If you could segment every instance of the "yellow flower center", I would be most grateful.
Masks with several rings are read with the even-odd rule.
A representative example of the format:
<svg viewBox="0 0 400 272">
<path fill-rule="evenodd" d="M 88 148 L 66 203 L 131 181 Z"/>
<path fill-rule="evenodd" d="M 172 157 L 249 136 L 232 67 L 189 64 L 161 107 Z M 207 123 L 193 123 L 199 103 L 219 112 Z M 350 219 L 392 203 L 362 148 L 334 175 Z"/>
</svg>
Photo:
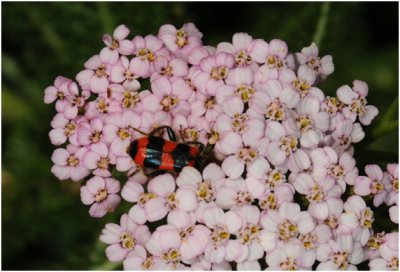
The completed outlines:
<svg viewBox="0 0 400 272">
<path fill-rule="evenodd" d="M 98 204 L 99 203 L 103 201 L 107 198 L 108 193 L 106 188 L 102 188 L 104 189 L 99 190 L 98 194 L 95 195 L 95 200 Z"/>
<path fill-rule="evenodd" d="M 91 143 L 96 143 L 100 141 L 101 137 L 101 132 L 99 131 L 95 131 L 90 137 L 90 138 Z"/>
<path fill-rule="evenodd" d="M 78 166 L 79 162 L 79 159 L 72 155 L 73 156 L 70 156 L 67 160 L 67 162 L 68 166 L 73 167 L 74 167 Z"/>
<path fill-rule="evenodd" d="M 129 250 L 133 249 L 136 243 L 136 240 L 135 240 L 130 232 L 125 232 L 121 235 L 120 240 L 121 246 L 126 249 L 130 249 Z"/>
<path fill-rule="evenodd" d="M 354 112 L 359 115 L 365 112 L 365 107 L 367 103 L 367 100 L 364 98 L 359 98 L 361 99 L 354 100 L 350 106 L 350 110 L 353 112 Z"/>
<path fill-rule="evenodd" d="M 243 101 L 244 102 L 248 102 L 249 100 L 253 95 L 255 93 L 255 89 L 251 86 L 243 84 L 237 89 L 236 93 Z"/>
<path fill-rule="evenodd" d="M 184 46 L 189 44 L 188 37 L 187 33 L 182 29 L 181 29 L 177 31 L 176 35 L 176 39 L 175 43 L 177 44 L 179 48 L 183 48 Z"/>
<path fill-rule="evenodd" d="M 288 257 L 285 261 L 280 264 L 282 270 L 285 271 L 296 271 L 298 267 L 297 264 L 296 260 L 290 257 Z"/>
<path fill-rule="evenodd" d="M 122 106 L 125 108 L 133 108 L 140 102 L 140 98 L 138 93 L 133 91 L 125 90 L 124 93 L 124 97 L 122 101 Z"/>
<path fill-rule="evenodd" d="M 226 226 L 216 226 L 213 231 L 211 235 L 211 239 L 216 246 L 219 245 L 224 245 L 229 240 L 230 236 L 229 232 L 227 230 Z"/>
<path fill-rule="evenodd" d="M 372 224 L 374 221 L 374 215 L 371 209 L 369 208 L 365 208 L 367 209 L 362 210 L 360 216 L 360 224 L 366 228 L 372 228 Z"/>
<path fill-rule="evenodd" d="M 241 148 L 237 154 L 237 158 L 241 160 L 242 161 L 247 164 L 251 162 L 257 157 L 258 153 L 259 152 L 255 149 L 250 147 L 244 147 L 246 148 Z"/>
<path fill-rule="evenodd" d="M 173 108 L 176 107 L 179 101 L 177 97 L 172 95 L 167 95 L 161 100 L 160 104 L 163 108 L 164 111 L 169 111 Z"/>
<path fill-rule="evenodd" d="M 296 120 L 297 125 L 299 129 L 303 132 L 308 132 L 311 128 L 312 130 L 313 122 L 311 119 L 304 115 L 300 115 Z"/>
<path fill-rule="evenodd" d="M 293 151 L 294 153 L 297 149 L 297 146 L 298 142 L 297 138 L 293 136 L 285 136 L 281 138 L 280 143 L 280 147 L 286 154 L 288 157 Z"/>
<path fill-rule="evenodd" d="M 106 70 L 106 66 L 103 64 L 101 64 L 97 69 L 95 72 L 96 76 L 99 78 L 107 76 Z"/>
<path fill-rule="evenodd" d="M 149 51 L 147 48 L 143 48 L 138 51 L 138 56 L 141 57 L 142 60 L 148 60 L 149 62 L 153 62 L 155 60 L 155 56 L 154 56 L 153 52 Z"/>
<path fill-rule="evenodd" d="M 298 234 L 298 229 L 296 224 L 294 224 L 287 220 L 285 220 L 285 221 L 278 225 L 278 229 L 279 235 L 280 240 L 287 242 L 292 238 L 296 237 Z"/>
<path fill-rule="evenodd" d="M 209 76 L 215 80 L 222 80 L 227 78 L 229 70 L 226 67 L 222 66 L 217 68 L 212 68 L 211 71 L 211 75 Z"/>
<path fill-rule="evenodd" d="M 347 252 L 335 252 L 333 256 L 333 261 L 336 268 L 342 270 L 346 270 L 346 269 L 348 266 L 348 262 L 349 256 Z"/>
<path fill-rule="evenodd" d="M 69 137 L 70 136 L 74 134 L 76 129 L 76 125 L 74 121 L 72 120 L 65 126 L 64 131 L 65 136 Z"/>
<path fill-rule="evenodd" d="M 131 135 L 127 128 L 120 128 L 117 133 L 120 138 L 120 139 L 124 140 L 130 138 L 131 136 Z"/>
<path fill-rule="evenodd" d="M 306 197 L 309 202 L 313 202 L 318 203 L 322 202 L 325 198 L 325 194 L 321 187 L 317 184 L 315 183 L 313 187 L 311 189 Z"/>
<path fill-rule="evenodd" d="M 106 98 L 101 97 L 96 100 L 96 106 L 97 110 L 101 113 L 107 113 L 108 108 L 108 104 L 105 99 Z"/>
<path fill-rule="evenodd" d="M 252 59 L 250 55 L 249 55 L 244 51 L 242 50 L 237 53 L 235 62 L 237 66 L 239 66 L 250 65 L 252 63 Z"/>
<path fill-rule="evenodd" d="M 197 196 L 200 201 L 204 201 L 209 202 L 213 200 L 214 198 L 214 193 L 213 188 L 210 182 L 209 181 L 205 181 L 203 182 L 198 184 L 197 195 Z"/>
<path fill-rule="evenodd" d="M 268 120 L 269 119 L 277 121 L 281 121 L 284 119 L 285 115 L 284 109 L 280 103 L 278 99 L 277 99 L 269 105 L 266 112 L 265 116 Z"/>
</svg>

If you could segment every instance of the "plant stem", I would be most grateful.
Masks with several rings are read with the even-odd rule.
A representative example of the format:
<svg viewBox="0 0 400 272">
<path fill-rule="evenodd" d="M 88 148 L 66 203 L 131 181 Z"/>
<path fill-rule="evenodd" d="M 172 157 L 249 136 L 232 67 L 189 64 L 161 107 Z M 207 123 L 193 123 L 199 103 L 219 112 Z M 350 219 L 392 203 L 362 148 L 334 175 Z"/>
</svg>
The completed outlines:
<svg viewBox="0 0 400 272">
<path fill-rule="evenodd" d="M 331 3 L 329 2 L 324 2 L 322 5 L 321 10 L 321 14 L 319 19 L 317 25 L 316 31 L 314 35 L 313 41 L 320 47 L 321 42 L 325 33 L 328 17 L 329 12 Z"/>
</svg>

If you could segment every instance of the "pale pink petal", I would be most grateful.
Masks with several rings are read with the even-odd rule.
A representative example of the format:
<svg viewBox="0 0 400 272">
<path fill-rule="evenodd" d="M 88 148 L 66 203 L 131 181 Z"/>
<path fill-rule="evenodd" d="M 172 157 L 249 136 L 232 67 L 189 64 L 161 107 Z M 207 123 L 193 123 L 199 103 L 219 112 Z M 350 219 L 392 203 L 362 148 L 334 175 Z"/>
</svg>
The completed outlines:
<svg viewBox="0 0 400 272">
<path fill-rule="evenodd" d="M 365 196 L 370 194 L 371 192 L 371 181 L 368 177 L 362 176 L 360 176 L 356 178 L 354 185 L 354 192 L 359 195 L 361 196 Z"/>
<path fill-rule="evenodd" d="M 92 193 L 88 191 L 87 187 L 86 186 L 82 186 L 80 190 L 80 194 L 82 203 L 86 205 L 91 205 L 95 200 L 95 199 Z"/>
<path fill-rule="evenodd" d="M 308 212 L 300 212 L 300 214 L 297 221 L 297 224 L 299 232 L 300 233 L 304 234 L 309 232 L 313 230 L 315 226 L 315 223 L 311 216 Z"/>
<path fill-rule="evenodd" d="M 134 205 L 129 211 L 129 216 L 135 223 L 140 224 L 144 224 L 147 220 L 145 210 L 138 205 Z"/>
<path fill-rule="evenodd" d="M 154 177 L 148 184 L 148 191 L 151 192 L 155 193 L 160 196 L 164 196 L 173 192 L 174 192 L 175 188 L 175 181 L 171 174 L 165 174 Z"/>
<path fill-rule="evenodd" d="M 209 228 L 213 228 L 217 225 L 221 225 L 224 223 L 225 217 L 224 213 L 222 209 L 218 207 L 210 207 L 205 210 L 203 215 L 204 217 L 204 222 Z"/>
<path fill-rule="evenodd" d="M 156 199 L 151 199 L 146 203 L 145 208 L 146 216 L 148 221 L 151 222 L 157 221 L 165 217 L 168 213 L 168 211 L 165 206 L 165 200 L 162 198 L 154 198 Z"/>
<path fill-rule="evenodd" d="M 238 160 L 236 156 L 230 156 L 224 160 L 222 164 L 222 168 L 226 175 L 233 179 L 235 179 L 241 176 L 245 168 L 244 163 L 239 160 Z"/>
<path fill-rule="evenodd" d="M 107 79 L 104 77 L 99 77 L 95 76 L 91 78 L 90 83 L 90 87 L 92 92 L 97 93 L 103 93 L 107 92 L 107 88 L 109 83 Z"/>
<path fill-rule="evenodd" d="M 347 85 L 344 85 L 339 88 L 336 93 L 340 101 L 346 104 L 351 104 L 353 100 L 358 98 L 358 97 L 357 93 L 353 92 L 351 88 Z"/>
<path fill-rule="evenodd" d="M 190 189 L 181 188 L 177 190 L 176 195 L 175 197 L 177 202 L 177 206 L 180 210 L 187 211 L 193 211 L 197 206 L 197 197 L 194 191 Z"/>
<path fill-rule="evenodd" d="M 242 145 L 242 141 L 241 136 L 233 132 L 229 132 L 219 141 L 221 150 L 222 151 L 227 155 L 236 153 L 238 150 Z"/>
<path fill-rule="evenodd" d="M 125 258 L 128 253 L 128 250 L 123 248 L 118 244 L 114 244 L 109 246 L 106 248 L 106 255 L 110 262 L 117 262 L 121 261 Z"/>
<path fill-rule="evenodd" d="M 143 186 L 140 184 L 132 181 L 128 181 L 124 186 L 121 192 L 121 196 L 127 201 L 132 202 L 136 202 L 139 200 L 139 196 L 144 192 Z"/>
</svg>

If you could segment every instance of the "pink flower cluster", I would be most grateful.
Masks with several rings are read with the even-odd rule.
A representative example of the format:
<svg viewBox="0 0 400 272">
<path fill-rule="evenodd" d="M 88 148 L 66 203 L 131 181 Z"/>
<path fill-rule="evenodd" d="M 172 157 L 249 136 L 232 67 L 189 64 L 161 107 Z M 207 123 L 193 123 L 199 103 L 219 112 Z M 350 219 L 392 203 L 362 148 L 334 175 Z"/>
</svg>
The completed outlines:
<svg viewBox="0 0 400 272">
<path fill-rule="evenodd" d="M 373 200 L 373 206 L 388 205 L 391 222 L 398 224 L 398 164 L 388 164 L 385 172 L 377 165 L 366 165 L 364 177 L 356 167 L 353 145 L 364 138 L 363 126 L 369 126 L 378 113 L 378 108 L 367 103 L 368 87 L 364 81 L 354 80 L 352 84 L 339 87 L 334 97 L 326 96 L 317 85 L 335 70 L 331 56 L 320 57 L 318 48 L 314 43 L 295 54 L 289 52 L 287 44 L 278 38 L 267 42 L 244 33 L 233 34 L 232 42 L 221 42 L 216 47 L 203 45 L 201 32 L 190 22 L 177 29 L 171 25 L 162 25 L 157 36 L 151 35 L 128 38 L 130 31 L 125 25 L 118 26 L 112 35 L 103 35 L 105 47 L 86 62 L 74 80 L 59 76 L 45 91 L 44 103 L 54 103 L 57 112 L 51 123 L 50 140 L 57 147 L 52 156 L 52 173 L 61 180 L 85 181 L 81 188 L 81 199 L 92 217 L 102 217 L 115 210 L 122 200 L 132 203 L 132 207 L 122 215 L 120 224 L 108 223 L 103 230 L 100 240 L 108 245 L 106 255 L 111 262 L 122 262 L 125 270 L 228 270 L 260 270 L 263 258 L 269 269 L 276 270 L 355 270 L 360 263 L 368 262 L 371 269 L 398 270 L 398 231 L 374 232 L 375 219 L 373 209 L 368 203 Z M 180 173 L 170 172 L 148 178 L 148 169 L 141 169 L 128 154 L 127 149 L 133 140 L 143 137 L 137 130 L 148 132 L 160 126 L 171 126 L 178 136 L 178 142 L 198 141 L 213 148 L 213 162 L 200 169 L 187 166 Z"/>
</svg>

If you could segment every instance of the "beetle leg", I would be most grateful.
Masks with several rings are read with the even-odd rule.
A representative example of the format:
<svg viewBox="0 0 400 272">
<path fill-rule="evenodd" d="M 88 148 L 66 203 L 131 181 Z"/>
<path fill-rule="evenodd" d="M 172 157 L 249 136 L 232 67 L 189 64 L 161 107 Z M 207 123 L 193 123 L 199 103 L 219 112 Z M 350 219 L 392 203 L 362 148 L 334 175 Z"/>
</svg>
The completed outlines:
<svg viewBox="0 0 400 272">
<path fill-rule="evenodd" d="M 168 135 L 170 140 L 176 142 L 176 137 L 175 133 L 171 127 L 167 126 L 161 126 L 159 127 L 158 127 L 153 130 L 149 133 L 149 136 L 152 136 L 157 132 L 163 129 L 167 129 L 167 133 Z"/>
<path fill-rule="evenodd" d="M 204 147 L 205 147 L 203 143 L 196 141 L 188 141 L 190 142 L 185 142 L 185 144 L 189 144 L 198 145 L 199 147 L 200 154 L 204 149 Z"/>
<path fill-rule="evenodd" d="M 159 175 L 166 173 L 166 171 L 164 170 L 158 170 L 154 171 L 148 174 L 147 177 L 149 178 L 153 178 Z"/>
</svg>

